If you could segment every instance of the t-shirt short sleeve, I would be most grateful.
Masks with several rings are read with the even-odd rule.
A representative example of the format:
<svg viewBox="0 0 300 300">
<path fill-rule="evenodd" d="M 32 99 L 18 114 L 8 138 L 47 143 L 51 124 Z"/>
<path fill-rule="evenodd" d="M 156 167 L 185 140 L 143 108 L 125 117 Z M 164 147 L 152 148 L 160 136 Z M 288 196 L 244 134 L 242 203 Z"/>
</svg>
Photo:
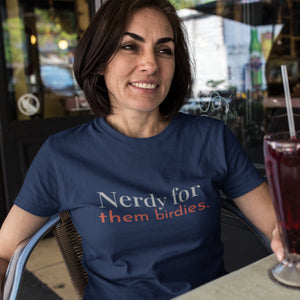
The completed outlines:
<svg viewBox="0 0 300 300">
<path fill-rule="evenodd" d="M 235 198 L 243 195 L 255 188 L 265 181 L 264 179 L 257 170 L 241 145 L 229 128 L 225 126 L 224 129 L 224 152 L 225 158 L 227 165 L 227 173 L 222 188 L 224 192 L 227 196 L 231 198 Z"/>
<path fill-rule="evenodd" d="M 59 210 L 60 206 L 58 194 L 59 192 L 59 188 L 56 165 L 53 156 L 49 139 L 43 144 L 43 145 L 35 157 L 26 175 L 23 185 L 16 198 L 14 204 L 31 213 L 40 216 L 49 216 L 55 213 Z"/>
</svg>

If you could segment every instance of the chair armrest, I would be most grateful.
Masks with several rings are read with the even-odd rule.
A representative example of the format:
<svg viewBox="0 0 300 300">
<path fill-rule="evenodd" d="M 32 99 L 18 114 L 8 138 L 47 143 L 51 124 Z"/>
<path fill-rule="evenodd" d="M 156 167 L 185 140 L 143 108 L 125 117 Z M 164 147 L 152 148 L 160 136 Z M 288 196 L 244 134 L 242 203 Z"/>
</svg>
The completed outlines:
<svg viewBox="0 0 300 300">
<path fill-rule="evenodd" d="M 3 296 L 3 300 L 13 300 L 17 299 L 17 297 L 25 267 L 28 259 L 31 253 L 39 241 L 60 221 L 59 215 L 57 214 L 51 217 L 44 226 L 39 229 L 34 235 L 19 244 L 13 255 L 11 259 L 8 267 L 6 273 L 4 284 Z"/>
</svg>

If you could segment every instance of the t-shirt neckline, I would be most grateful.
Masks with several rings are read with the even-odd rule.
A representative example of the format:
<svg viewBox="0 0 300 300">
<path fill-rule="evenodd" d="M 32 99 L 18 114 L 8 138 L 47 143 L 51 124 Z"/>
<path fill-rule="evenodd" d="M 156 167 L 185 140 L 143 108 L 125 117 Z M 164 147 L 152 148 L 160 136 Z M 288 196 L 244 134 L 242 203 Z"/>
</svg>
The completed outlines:
<svg viewBox="0 0 300 300">
<path fill-rule="evenodd" d="M 97 121 L 99 128 L 100 126 L 101 131 L 103 131 L 111 137 L 116 140 L 123 143 L 134 145 L 152 144 L 158 143 L 163 140 L 166 139 L 167 136 L 172 133 L 176 126 L 176 122 L 179 118 L 180 114 L 177 114 L 171 121 L 169 125 L 161 132 L 151 137 L 145 138 L 133 138 L 125 135 L 116 130 L 109 125 L 103 117 L 95 120 Z"/>
</svg>

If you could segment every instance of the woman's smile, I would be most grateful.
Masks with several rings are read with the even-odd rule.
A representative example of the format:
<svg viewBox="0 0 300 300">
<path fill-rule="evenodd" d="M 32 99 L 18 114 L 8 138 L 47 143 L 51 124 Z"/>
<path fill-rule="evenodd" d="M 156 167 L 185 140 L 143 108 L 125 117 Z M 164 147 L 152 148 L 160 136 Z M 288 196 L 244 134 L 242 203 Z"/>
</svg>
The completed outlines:
<svg viewBox="0 0 300 300">
<path fill-rule="evenodd" d="M 153 90 L 157 88 L 158 86 L 158 85 L 154 83 L 138 82 L 133 82 L 129 84 L 132 85 L 132 86 L 140 89 Z"/>
</svg>

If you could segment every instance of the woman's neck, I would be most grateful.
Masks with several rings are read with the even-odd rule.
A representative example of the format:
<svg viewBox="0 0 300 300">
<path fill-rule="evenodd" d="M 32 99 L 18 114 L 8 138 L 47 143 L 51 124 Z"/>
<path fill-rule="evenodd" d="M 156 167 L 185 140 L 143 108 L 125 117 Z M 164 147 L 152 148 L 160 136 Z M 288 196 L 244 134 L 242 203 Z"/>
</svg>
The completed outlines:
<svg viewBox="0 0 300 300">
<path fill-rule="evenodd" d="M 115 113 L 107 116 L 106 120 L 109 125 L 119 132 L 127 136 L 134 138 L 146 138 L 154 136 L 162 132 L 169 124 L 171 120 L 165 119 L 161 116 L 159 112 L 157 113 L 152 113 L 124 115 L 125 114 L 119 115 Z"/>
</svg>

